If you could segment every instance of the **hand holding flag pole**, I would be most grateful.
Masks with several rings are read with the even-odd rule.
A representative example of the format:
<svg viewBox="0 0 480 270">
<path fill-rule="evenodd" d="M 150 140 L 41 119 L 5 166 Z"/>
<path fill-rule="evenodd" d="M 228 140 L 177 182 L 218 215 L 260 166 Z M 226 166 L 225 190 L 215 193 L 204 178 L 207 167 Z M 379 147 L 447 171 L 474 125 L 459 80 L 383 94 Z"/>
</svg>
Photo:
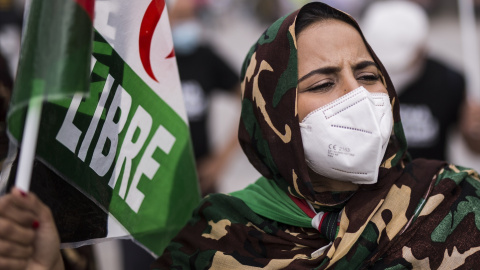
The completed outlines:
<svg viewBox="0 0 480 270">
<path fill-rule="evenodd" d="M 23 32 L 21 54 L 8 118 L 9 136 L 18 145 L 21 137 L 21 147 L 15 185 L 22 190 L 29 191 L 30 181 L 36 149 L 43 104 L 43 101 L 69 97 L 78 92 L 88 93 L 89 85 L 90 65 L 93 27 L 92 23 L 94 0 L 70 0 L 66 1 L 52 0 L 45 1 L 39 0 L 32 0 L 26 2 L 25 11 L 25 22 Z"/>
<path fill-rule="evenodd" d="M 32 183 L 31 187 L 48 206 L 55 210 L 54 215 L 60 230 L 68 228 L 61 236 L 64 247 L 74 247 L 120 237 L 131 238 L 154 254 L 160 256 L 172 237 L 184 226 L 200 199 L 194 161 L 178 71 L 172 48 L 171 32 L 164 0 L 138 0 L 98 1 L 99 18 L 92 39 L 93 25 L 92 21 L 94 0 L 30 0 L 25 7 L 30 10 L 25 26 L 20 61 L 8 116 L 8 135 L 16 146 L 22 144 L 16 185 L 26 191 L 29 187 L 30 178 L 39 183 Z M 82 231 L 70 233 L 71 226 L 81 227 Z M 78 92 L 90 93 L 83 99 Z M 124 41 L 138 39 L 138 43 Z M 39 158 L 39 164 L 33 163 L 35 158 Z M 149 52 L 158 52 L 159 58 Z"/>
</svg>

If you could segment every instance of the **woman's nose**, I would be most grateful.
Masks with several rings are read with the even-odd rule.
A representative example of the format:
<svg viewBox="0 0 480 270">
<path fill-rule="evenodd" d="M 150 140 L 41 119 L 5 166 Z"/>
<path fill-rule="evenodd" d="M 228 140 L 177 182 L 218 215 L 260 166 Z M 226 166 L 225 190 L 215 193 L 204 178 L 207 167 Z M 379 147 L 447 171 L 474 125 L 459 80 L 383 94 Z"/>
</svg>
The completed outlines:
<svg viewBox="0 0 480 270">
<path fill-rule="evenodd" d="M 344 93 L 345 94 L 349 93 L 349 92 L 354 90 L 361 86 L 357 80 L 352 76 L 348 76 L 348 78 L 345 78 L 341 86 L 342 89 Z"/>
</svg>

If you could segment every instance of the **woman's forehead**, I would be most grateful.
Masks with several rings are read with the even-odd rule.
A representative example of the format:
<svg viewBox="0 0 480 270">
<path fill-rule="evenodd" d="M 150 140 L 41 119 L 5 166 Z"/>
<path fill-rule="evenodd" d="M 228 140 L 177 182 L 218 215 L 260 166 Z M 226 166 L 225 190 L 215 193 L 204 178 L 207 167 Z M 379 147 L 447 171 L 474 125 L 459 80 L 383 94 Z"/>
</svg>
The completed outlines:
<svg viewBox="0 0 480 270">
<path fill-rule="evenodd" d="M 352 26 L 344 22 L 336 20 L 327 20 L 314 23 L 303 30 L 297 37 L 298 52 L 299 64 L 306 62 L 330 62 L 333 64 L 348 61 L 356 63 L 356 62 L 366 60 L 373 60 L 359 32 Z"/>
<path fill-rule="evenodd" d="M 313 22 L 300 31 L 300 33 L 296 33 L 297 35 L 297 39 L 301 36 L 305 35 L 305 32 L 310 32 L 310 34 L 313 32 L 317 32 L 317 34 L 320 34 L 325 33 L 329 31 L 329 29 L 333 29 L 346 31 L 350 31 L 353 33 L 357 32 L 355 33 L 359 34 L 356 28 L 351 25 L 343 21 L 336 19 L 322 19 L 324 20 L 320 20 Z"/>
</svg>

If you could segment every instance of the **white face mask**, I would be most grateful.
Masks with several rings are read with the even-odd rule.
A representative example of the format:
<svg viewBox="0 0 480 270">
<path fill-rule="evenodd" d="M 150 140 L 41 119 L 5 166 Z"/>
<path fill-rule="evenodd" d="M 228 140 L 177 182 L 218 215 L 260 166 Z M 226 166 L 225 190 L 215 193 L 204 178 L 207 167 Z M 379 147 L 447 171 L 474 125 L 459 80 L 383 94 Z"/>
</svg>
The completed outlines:
<svg viewBox="0 0 480 270">
<path fill-rule="evenodd" d="M 341 181 L 351 182 L 357 184 L 372 184 L 377 183 L 379 167 L 385 153 L 391 133 L 393 121 L 389 96 L 384 93 L 370 93 L 362 86 L 328 104 L 313 111 L 304 118 L 300 125 L 303 144 L 307 164 L 312 170 L 320 175 Z"/>
</svg>

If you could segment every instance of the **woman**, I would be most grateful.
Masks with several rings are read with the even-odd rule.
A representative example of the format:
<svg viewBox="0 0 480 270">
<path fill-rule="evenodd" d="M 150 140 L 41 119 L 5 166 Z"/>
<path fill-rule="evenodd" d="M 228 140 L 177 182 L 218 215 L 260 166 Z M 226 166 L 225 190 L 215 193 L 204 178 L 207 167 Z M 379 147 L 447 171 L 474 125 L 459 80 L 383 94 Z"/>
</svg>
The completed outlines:
<svg viewBox="0 0 480 270">
<path fill-rule="evenodd" d="M 321 3 L 312 3 L 274 23 L 251 49 L 243 66 L 242 107 L 239 135 L 241 145 L 251 162 L 265 176 L 244 190 L 228 195 L 212 195 L 205 199 L 195 211 L 191 220 L 170 244 L 162 256 L 152 265 L 152 269 L 251 269 L 255 268 L 284 269 L 471 269 L 480 258 L 479 204 L 480 182 L 475 172 L 438 161 L 418 160 L 411 162 L 405 159 L 406 145 L 399 116 L 399 105 L 390 79 L 380 62 L 365 41 L 356 23 L 347 15 Z M 17 190 L 8 198 L 22 201 Z M 26 199 L 35 198 L 30 193 Z"/>
</svg>

